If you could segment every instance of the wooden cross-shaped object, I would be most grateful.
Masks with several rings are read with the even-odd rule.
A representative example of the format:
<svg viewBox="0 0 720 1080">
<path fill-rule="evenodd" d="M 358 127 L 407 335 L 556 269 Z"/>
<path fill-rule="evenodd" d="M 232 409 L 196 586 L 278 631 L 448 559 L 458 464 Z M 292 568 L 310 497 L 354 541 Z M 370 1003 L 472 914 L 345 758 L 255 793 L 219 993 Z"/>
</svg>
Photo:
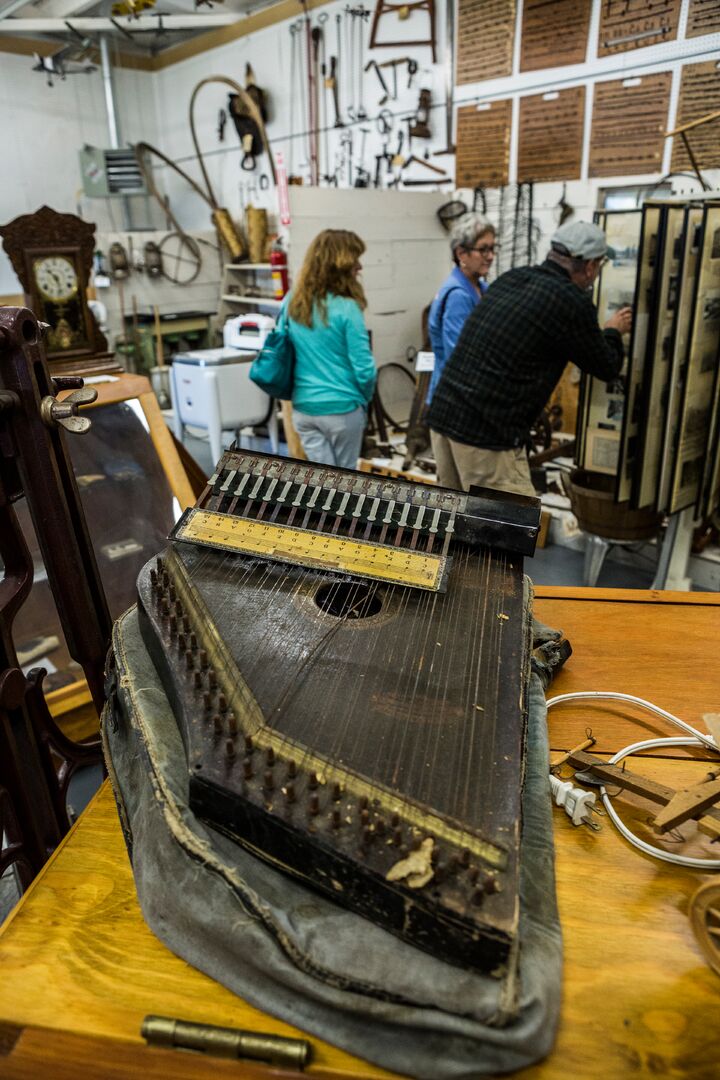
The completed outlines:
<svg viewBox="0 0 720 1080">
<path fill-rule="evenodd" d="M 578 769 L 590 772 L 604 783 L 613 784 L 662 806 L 652 824 L 661 832 L 666 832 L 688 820 L 695 819 L 700 830 L 714 839 L 720 839 L 720 810 L 714 807 L 720 800 L 720 787 L 719 770 L 712 770 L 703 782 L 678 791 L 615 765 L 608 764 L 594 755 L 578 750 L 570 752 L 566 762 Z"/>
</svg>

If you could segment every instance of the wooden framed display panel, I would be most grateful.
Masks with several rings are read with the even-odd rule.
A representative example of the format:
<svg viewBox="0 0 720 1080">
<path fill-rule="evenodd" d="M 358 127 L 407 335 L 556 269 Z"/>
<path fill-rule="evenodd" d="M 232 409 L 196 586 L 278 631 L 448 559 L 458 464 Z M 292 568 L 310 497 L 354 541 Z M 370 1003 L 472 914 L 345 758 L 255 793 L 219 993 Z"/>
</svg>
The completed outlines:
<svg viewBox="0 0 720 1080">
<path fill-rule="evenodd" d="M 693 37 L 720 31 L 720 0 L 690 0 L 689 5 L 688 16 L 685 37 Z"/>
<path fill-rule="evenodd" d="M 683 65 L 675 128 L 679 128 L 720 110 L 720 71 L 715 60 L 700 63 Z M 720 167 L 720 118 L 689 130 L 686 135 L 699 169 Z M 673 172 L 694 171 L 682 138 L 678 134 L 673 139 L 671 166 Z"/>
<path fill-rule="evenodd" d="M 596 83 L 594 89 L 589 165 L 589 177 L 620 176 L 659 172 L 662 168 L 672 77 L 670 71 L 644 77 Z"/>
<path fill-rule="evenodd" d="M 617 474 L 623 416 L 625 409 L 625 382 L 626 360 L 623 370 L 618 378 L 607 383 L 588 375 L 583 375 L 580 413 L 582 430 L 577 459 L 579 466 L 588 470 L 613 476 Z M 634 303 L 638 251 L 642 217 L 641 210 L 625 211 L 602 211 L 595 214 L 594 220 L 605 231 L 609 245 L 614 249 L 615 255 L 603 268 L 596 284 L 595 295 L 599 323 L 601 328 L 614 311 Z"/>
<path fill-rule="evenodd" d="M 457 187 L 502 186 L 508 184 L 510 143 L 512 119 L 512 99 L 505 99 L 489 103 L 459 107 L 457 112 L 456 141 L 456 183 Z"/>
<path fill-rule="evenodd" d="M 643 419 L 641 424 L 639 446 L 639 461 L 632 501 L 638 508 L 652 507 L 658 509 L 658 492 L 666 426 L 679 291 L 679 286 L 686 220 L 686 207 L 681 205 L 661 207 L 661 222 L 662 242 L 659 246 L 658 281 L 656 291 L 656 308 L 654 314 L 651 337 L 647 344 L 645 386 L 643 390 Z"/>
<path fill-rule="evenodd" d="M 516 8 L 516 0 L 458 0 L 457 17 L 457 41 L 456 78 L 457 84 L 468 84 L 511 75 L 514 43 Z"/>
<path fill-rule="evenodd" d="M 676 39 L 681 7 L 681 0 L 609 0 L 601 0 L 597 53 L 599 57 L 611 54 L 663 43 Z"/>
<path fill-rule="evenodd" d="M 616 502 L 628 501 L 635 489 L 641 431 L 644 380 L 648 343 L 652 340 L 653 320 L 661 238 L 661 207 L 646 205 L 642 212 L 642 222 L 638 249 L 633 324 L 625 384 L 625 408 L 622 422 L 616 488 Z"/>
<path fill-rule="evenodd" d="M 665 424 L 664 448 L 661 463 L 658 500 L 658 509 L 666 512 L 669 506 L 670 490 L 678 441 L 680 409 L 687 372 L 687 351 L 695 291 L 702 227 L 703 210 L 701 206 L 692 206 L 686 209 L 686 222 L 683 237 L 682 260 L 678 280 L 677 313 L 672 352 L 672 365 L 669 381 L 668 401 Z"/>
<path fill-rule="evenodd" d="M 578 86 L 563 90 L 525 97 L 520 99 L 520 111 L 517 178 L 519 182 L 530 181 L 548 181 L 580 179 L 581 171 L 585 100 L 585 86 Z"/>
<path fill-rule="evenodd" d="M 673 513 L 695 505 L 700 497 L 708 456 L 708 440 L 713 424 L 713 412 L 717 412 L 718 351 L 720 343 L 720 201 L 704 204 L 698 269 L 689 338 L 687 374 L 683 389 L 675 460 L 668 510 Z"/>
<path fill-rule="evenodd" d="M 538 70 L 584 62 L 587 55 L 590 18 L 593 0 L 575 0 L 569 5 L 566 0 L 524 0 L 522 17 L 520 71 Z"/>
</svg>

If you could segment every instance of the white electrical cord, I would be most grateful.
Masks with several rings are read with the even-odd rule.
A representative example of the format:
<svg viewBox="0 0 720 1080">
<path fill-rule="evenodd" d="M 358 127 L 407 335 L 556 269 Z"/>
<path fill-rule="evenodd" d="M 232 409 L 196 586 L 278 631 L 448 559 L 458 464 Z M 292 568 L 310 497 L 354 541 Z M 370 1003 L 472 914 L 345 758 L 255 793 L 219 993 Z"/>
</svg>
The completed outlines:
<svg viewBox="0 0 720 1080">
<path fill-rule="evenodd" d="M 699 744 L 715 753 L 719 752 L 718 747 L 712 737 L 694 728 L 679 718 L 646 700 L 633 695 L 617 692 L 587 691 L 559 695 L 546 701 L 547 709 L 564 702 L 576 700 L 619 700 L 638 705 L 660 716 L 688 733 L 691 737 L 672 737 L 647 740 L 630 745 L 614 755 L 608 763 L 614 765 L 641 750 L 673 746 L 695 746 Z M 600 785 L 600 792 L 603 804 L 612 822 L 623 836 L 639 850 L 663 861 L 688 868 L 706 871 L 720 871 L 720 859 L 705 859 L 679 855 L 656 847 L 641 839 L 626 826 L 613 807 L 604 785 Z"/>
</svg>

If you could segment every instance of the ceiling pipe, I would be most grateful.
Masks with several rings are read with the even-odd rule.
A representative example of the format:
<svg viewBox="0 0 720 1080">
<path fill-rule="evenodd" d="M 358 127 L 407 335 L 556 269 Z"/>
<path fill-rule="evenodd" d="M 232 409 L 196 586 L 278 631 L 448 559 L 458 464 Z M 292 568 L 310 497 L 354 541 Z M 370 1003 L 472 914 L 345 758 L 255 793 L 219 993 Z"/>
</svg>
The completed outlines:
<svg viewBox="0 0 720 1080">
<path fill-rule="evenodd" d="M 105 99 L 110 145 L 110 149 L 118 149 L 120 145 L 118 125 L 113 88 L 107 36 L 103 35 L 99 39 L 101 67 Z"/>
<path fill-rule="evenodd" d="M 163 28 L 169 30 L 192 30 L 216 28 L 234 24 L 242 18 L 236 13 L 213 15 L 200 14 L 149 16 L 141 16 L 124 24 L 129 32 L 158 30 L 161 17 Z M 68 27 L 64 18 L 35 18 L 9 19 L 2 24 L 2 33 L 47 34 L 57 33 L 67 35 Z M 92 33 L 117 32 L 112 20 L 105 17 L 80 17 L 69 19 L 74 29 L 84 34 Z M 26 5 L 28 0 L 22 0 Z"/>
</svg>

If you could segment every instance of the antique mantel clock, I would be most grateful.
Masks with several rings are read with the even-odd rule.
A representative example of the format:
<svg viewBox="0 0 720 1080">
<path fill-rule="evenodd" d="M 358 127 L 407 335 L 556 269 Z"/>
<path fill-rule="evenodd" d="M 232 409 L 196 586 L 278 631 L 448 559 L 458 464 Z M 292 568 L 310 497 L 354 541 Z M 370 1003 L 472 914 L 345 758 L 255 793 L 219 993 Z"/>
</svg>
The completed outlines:
<svg viewBox="0 0 720 1080">
<path fill-rule="evenodd" d="M 45 341 L 50 368 L 53 374 L 74 374 L 83 375 L 120 370 L 88 306 L 86 293 L 95 245 L 95 226 L 71 214 L 61 214 L 45 206 L 33 214 L 21 216 L 0 228 L 4 248 L 25 291 L 27 304 L 41 322 L 48 324 Z"/>
</svg>

